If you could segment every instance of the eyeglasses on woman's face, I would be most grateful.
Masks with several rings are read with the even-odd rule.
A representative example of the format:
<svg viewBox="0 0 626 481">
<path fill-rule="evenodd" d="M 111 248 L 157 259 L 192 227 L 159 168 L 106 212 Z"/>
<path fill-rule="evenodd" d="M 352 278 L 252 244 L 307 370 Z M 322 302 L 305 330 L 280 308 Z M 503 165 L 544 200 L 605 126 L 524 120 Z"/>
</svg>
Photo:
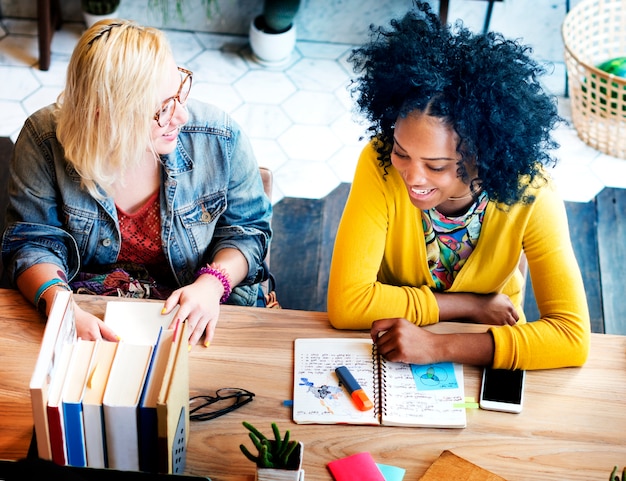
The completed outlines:
<svg viewBox="0 0 626 481">
<path fill-rule="evenodd" d="M 176 95 L 165 100 L 162 104 L 160 109 L 156 113 L 154 117 L 160 127 L 164 127 L 168 126 L 172 119 L 175 111 L 177 102 L 184 105 L 189 95 L 191 89 L 193 72 L 180 67 L 177 67 L 181 75 L 181 83 L 178 91 Z"/>
</svg>

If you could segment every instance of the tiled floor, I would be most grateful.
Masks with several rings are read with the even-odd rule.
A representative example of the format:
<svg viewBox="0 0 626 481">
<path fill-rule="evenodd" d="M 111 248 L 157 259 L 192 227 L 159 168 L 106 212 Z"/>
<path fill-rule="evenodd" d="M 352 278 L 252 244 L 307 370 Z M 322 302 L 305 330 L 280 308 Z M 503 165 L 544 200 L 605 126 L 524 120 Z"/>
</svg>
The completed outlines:
<svg viewBox="0 0 626 481">
<path fill-rule="evenodd" d="M 352 102 L 347 90 L 352 70 L 347 60 L 352 45 L 300 41 L 290 62 L 279 69 L 261 67 L 251 59 L 246 37 L 175 31 L 167 31 L 179 64 L 194 71 L 194 84 L 192 96 L 215 104 L 232 114 L 252 139 L 259 163 L 272 169 L 275 179 L 273 201 L 278 202 L 282 197 L 307 198 L 322 198 L 343 182 L 351 182 L 354 167 L 363 143 L 360 137 L 364 130 L 352 112 Z M 54 100 L 63 87 L 65 71 L 70 54 L 84 27 L 79 23 L 65 23 L 53 38 L 51 69 L 45 72 L 37 68 L 37 47 L 36 22 L 27 20 L 3 19 L 0 24 L 0 135 L 15 140 L 26 116 Z M 589 147 L 579 139 L 573 128 L 562 126 L 555 135 L 561 146 L 556 155 L 561 159 L 553 174 L 566 201 L 588 202 L 605 186 L 626 188 L 626 160 L 611 158 Z M 556 65 L 552 77 L 546 80 L 546 86 L 559 96 L 559 107 L 565 117 L 569 117 L 569 101 L 562 97 L 565 82 L 563 65 Z"/>
</svg>

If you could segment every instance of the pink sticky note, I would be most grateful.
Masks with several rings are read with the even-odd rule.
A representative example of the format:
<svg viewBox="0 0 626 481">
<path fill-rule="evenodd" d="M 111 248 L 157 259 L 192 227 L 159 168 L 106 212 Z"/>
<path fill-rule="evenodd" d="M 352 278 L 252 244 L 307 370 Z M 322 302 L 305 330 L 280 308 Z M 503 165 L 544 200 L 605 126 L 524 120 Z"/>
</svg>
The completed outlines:
<svg viewBox="0 0 626 481">
<path fill-rule="evenodd" d="M 369 452 L 363 452 L 342 458 L 329 462 L 327 466 L 335 481 L 386 481 Z"/>
</svg>

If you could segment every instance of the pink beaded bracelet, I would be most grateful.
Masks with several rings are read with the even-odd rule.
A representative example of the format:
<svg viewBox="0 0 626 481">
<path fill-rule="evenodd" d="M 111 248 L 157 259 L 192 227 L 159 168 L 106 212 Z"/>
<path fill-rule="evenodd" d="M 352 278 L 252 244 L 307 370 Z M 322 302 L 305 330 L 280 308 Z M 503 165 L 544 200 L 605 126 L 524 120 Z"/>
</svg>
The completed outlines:
<svg viewBox="0 0 626 481">
<path fill-rule="evenodd" d="M 229 277 L 227 272 L 216 264 L 212 264 L 205 267 L 200 268 L 197 273 L 196 278 L 203 274 L 207 274 L 211 275 L 215 277 L 222 283 L 224 290 L 223 294 L 220 300 L 221 304 L 225 303 L 228 299 L 232 291 Z"/>
</svg>

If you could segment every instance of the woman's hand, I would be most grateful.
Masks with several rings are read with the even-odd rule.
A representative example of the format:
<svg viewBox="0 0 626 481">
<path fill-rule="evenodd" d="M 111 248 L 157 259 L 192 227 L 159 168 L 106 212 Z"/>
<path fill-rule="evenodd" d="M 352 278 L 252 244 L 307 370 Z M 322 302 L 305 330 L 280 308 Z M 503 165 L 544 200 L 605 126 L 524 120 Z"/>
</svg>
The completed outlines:
<svg viewBox="0 0 626 481">
<path fill-rule="evenodd" d="M 466 333 L 436 334 L 417 326 L 402 318 L 393 318 L 374 321 L 371 328 L 371 336 L 379 352 L 389 361 L 416 364 L 427 364 L 441 362 L 453 362 L 476 365 L 492 365 L 495 349 L 493 338 L 490 332 L 478 333 Z"/>
<path fill-rule="evenodd" d="M 476 313 L 473 317 L 473 321 L 477 323 L 496 325 L 515 325 L 519 319 L 519 315 L 513 304 L 508 296 L 504 294 L 490 294 L 486 295 L 476 295 L 478 305 Z"/>
<path fill-rule="evenodd" d="M 415 325 L 403 318 L 394 318 L 374 321 L 371 328 L 371 338 L 376 345 L 379 353 L 385 357 L 388 361 L 418 364 L 426 364 L 440 361 L 439 355 L 434 347 L 437 335 L 427 331 Z"/>
<path fill-rule="evenodd" d="M 179 321 L 187 321 L 189 337 L 189 345 L 192 346 L 198 343 L 204 334 L 204 345 L 208 346 L 213 338 L 220 312 L 220 301 L 224 288 L 220 280 L 211 275 L 204 274 L 198 277 L 194 283 L 175 290 L 166 301 L 163 311 L 164 315 L 169 313 L 176 305 L 180 306 L 172 325 Z"/>
<path fill-rule="evenodd" d="M 225 286 L 217 276 L 209 273 L 203 273 L 191 284 L 178 289 L 172 293 L 165 303 L 163 314 L 168 314 L 176 305 L 180 306 L 171 327 L 178 321 L 187 321 L 188 325 L 189 341 L 190 346 L 197 344 L 204 334 L 204 346 L 208 347 L 213 338 L 220 313 L 220 300 L 225 291 Z M 217 253 L 211 266 L 222 273 L 225 277 L 231 289 L 238 285 L 246 277 L 248 270 L 247 260 L 239 250 L 234 248 L 224 248 Z"/>
<path fill-rule="evenodd" d="M 107 341 L 118 341 L 119 338 L 115 332 L 101 320 L 97 317 L 79 307 L 73 299 L 74 304 L 75 318 L 77 337 L 86 340 L 92 340 L 103 339 Z"/>
</svg>

